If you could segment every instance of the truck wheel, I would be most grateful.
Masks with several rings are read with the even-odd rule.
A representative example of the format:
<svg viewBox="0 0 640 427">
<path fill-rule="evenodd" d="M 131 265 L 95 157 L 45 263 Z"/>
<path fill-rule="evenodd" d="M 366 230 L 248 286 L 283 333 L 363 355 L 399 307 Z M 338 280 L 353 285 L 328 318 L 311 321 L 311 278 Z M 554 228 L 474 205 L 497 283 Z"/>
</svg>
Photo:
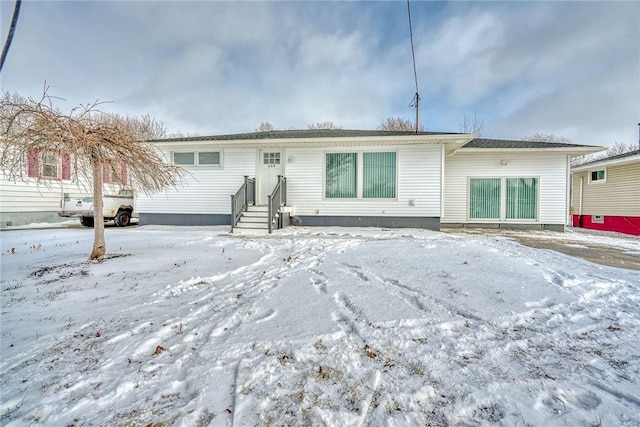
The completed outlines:
<svg viewBox="0 0 640 427">
<path fill-rule="evenodd" d="M 130 212 L 126 211 L 120 211 L 116 216 L 114 220 L 116 226 L 121 227 L 127 226 L 130 225 L 131 215 L 130 217 Z"/>
<path fill-rule="evenodd" d="M 92 217 L 86 217 L 82 216 L 84 217 L 80 217 L 80 222 L 82 226 L 89 227 L 93 227 L 94 225 L 94 218 Z"/>
</svg>

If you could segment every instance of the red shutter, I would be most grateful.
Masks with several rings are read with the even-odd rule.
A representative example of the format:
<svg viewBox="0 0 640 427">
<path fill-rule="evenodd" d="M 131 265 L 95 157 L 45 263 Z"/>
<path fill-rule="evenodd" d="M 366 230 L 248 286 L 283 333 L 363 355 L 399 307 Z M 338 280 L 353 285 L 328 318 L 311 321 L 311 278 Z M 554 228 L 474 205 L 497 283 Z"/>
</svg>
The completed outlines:
<svg viewBox="0 0 640 427">
<path fill-rule="evenodd" d="M 41 149 L 30 149 L 27 156 L 28 164 L 28 176 L 33 177 L 40 178 L 40 155 Z"/>
<path fill-rule="evenodd" d="M 62 180 L 70 180 L 71 178 L 71 164 L 70 155 L 68 154 L 62 154 Z"/>
<path fill-rule="evenodd" d="M 120 165 L 120 180 L 122 185 L 125 186 L 127 183 L 127 169 L 126 164 L 122 163 Z"/>
<path fill-rule="evenodd" d="M 103 163 L 103 183 L 111 183 L 111 165 L 107 163 Z"/>
</svg>

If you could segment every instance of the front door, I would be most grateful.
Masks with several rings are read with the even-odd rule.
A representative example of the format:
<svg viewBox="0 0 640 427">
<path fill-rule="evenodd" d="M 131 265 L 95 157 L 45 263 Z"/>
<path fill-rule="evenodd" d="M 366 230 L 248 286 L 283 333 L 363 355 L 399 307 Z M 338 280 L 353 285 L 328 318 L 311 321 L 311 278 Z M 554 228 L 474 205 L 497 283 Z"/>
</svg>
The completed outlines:
<svg viewBox="0 0 640 427">
<path fill-rule="evenodd" d="M 260 156 L 259 160 L 260 164 L 259 170 L 259 174 L 257 178 L 258 196 L 257 204 L 262 205 L 266 205 L 268 200 L 267 196 L 271 194 L 277 183 L 278 179 L 278 175 L 282 175 L 282 164 L 281 159 L 282 155 L 282 151 L 266 150 L 260 150 Z"/>
</svg>

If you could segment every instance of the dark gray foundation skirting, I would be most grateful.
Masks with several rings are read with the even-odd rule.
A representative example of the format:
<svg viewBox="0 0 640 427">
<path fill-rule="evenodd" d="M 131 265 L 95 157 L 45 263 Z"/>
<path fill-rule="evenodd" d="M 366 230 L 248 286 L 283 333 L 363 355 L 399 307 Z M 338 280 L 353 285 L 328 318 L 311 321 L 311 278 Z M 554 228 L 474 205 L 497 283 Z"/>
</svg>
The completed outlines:
<svg viewBox="0 0 640 427">
<path fill-rule="evenodd" d="M 353 216 L 313 216 L 295 216 L 291 217 L 291 224 L 301 226 L 333 226 L 356 227 L 375 227 L 398 228 L 416 228 L 440 231 L 440 217 L 407 217 Z"/>
<path fill-rule="evenodd" d="M 560 224 L 523 224 L 501 223 L 442 223 L 440 228 L 471 228 L 494 229 L 519 230 L 546 230 L 560 232 L 565 232 L 565 226 Z"/>
<path fill-rule="evenodd" d="M 231 225 L 231 216 L 227 214 L 178 214 L 156 213 L 139 213 L 139 225 L 169 225 L 192 226 L 223 225 Z"/>
<path fill-rule="evenodd" d="M 75 218 L 59 217 L 56 212 L 52 212 L 43 211 L 41 212 L 10 212 L 0 213 L 0 227 L 13 226 L 18 226 L 41 222 L 54 223 L 71 220 Z"/>
</svg>

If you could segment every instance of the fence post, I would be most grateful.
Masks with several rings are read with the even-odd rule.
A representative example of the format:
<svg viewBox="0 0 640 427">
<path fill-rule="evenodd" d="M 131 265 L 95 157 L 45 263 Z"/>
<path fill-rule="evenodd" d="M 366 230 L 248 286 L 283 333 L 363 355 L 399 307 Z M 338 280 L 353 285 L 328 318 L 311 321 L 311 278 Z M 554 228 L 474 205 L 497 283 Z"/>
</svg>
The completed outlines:
<svg viewBox="0 0 640 427">
<path fill-rule="evenodd" d="M 282 205 L 282 197 L 281 193 L 282 189 L 282 175 L 277 175 L 278 179 L 277 184 L 278 189 L 279 187 L 278 202 L 278 211 Z"/>
<path fill-rule="evenodd" d="M 235 219 L 235 205 L 234 201 L 235 195 L 231 195 L 231 232 L 233 232 L 234 225 Z"/>
<path fill-rule="evenodd" d="M 271 234 L 272 232 L 273 227 L 272 222 L 273 218 L 272 211 L 272 196 L 268 194 L 268 233 Z"/>
</svg>

